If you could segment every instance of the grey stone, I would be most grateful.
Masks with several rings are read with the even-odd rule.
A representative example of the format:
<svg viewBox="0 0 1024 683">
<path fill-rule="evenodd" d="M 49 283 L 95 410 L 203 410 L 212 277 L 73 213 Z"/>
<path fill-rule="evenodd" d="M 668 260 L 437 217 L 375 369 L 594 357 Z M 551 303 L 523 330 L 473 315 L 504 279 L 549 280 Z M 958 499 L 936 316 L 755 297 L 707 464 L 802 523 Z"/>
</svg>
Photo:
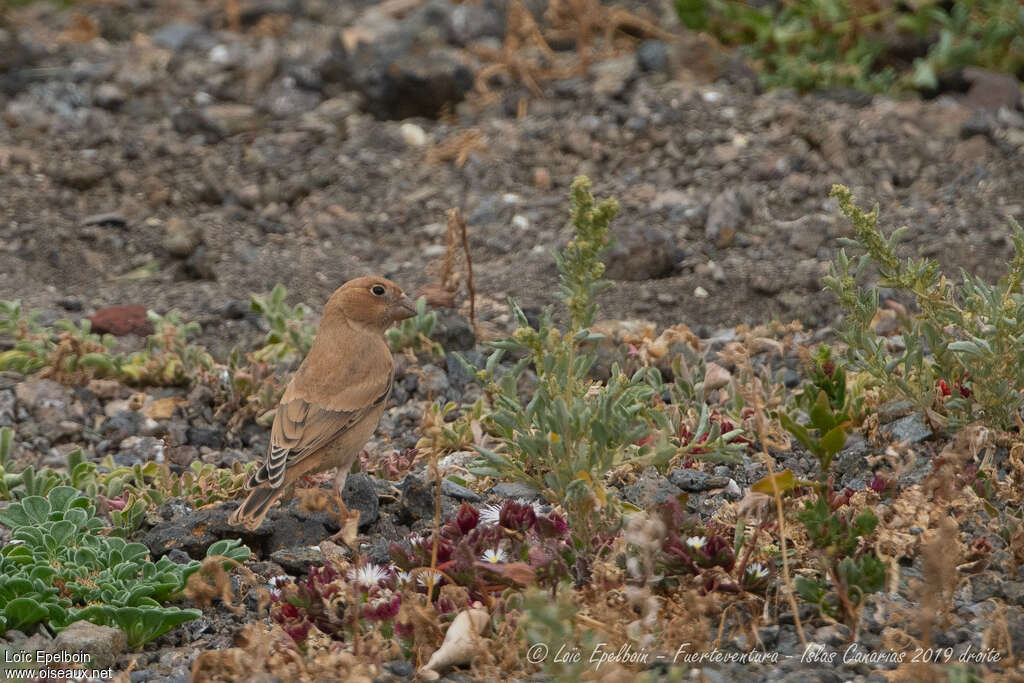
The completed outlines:
<svg viewBox="0 0 1024 683">
<path fill-rule="evenodd" d="M 668 51 L 665 44 L 659 40 L 645 40 L 638 45 L 636 49 L 636 57 L 638 66 L 642 71 L 651 72 L 669 72 L 669 62 Z"/>
<path fill-rule="evenodd" d="M 126 649 L 126 635 L 121 629 L 98 625 L 85 621 L 76 621 L 60 632 L 55 639 L 52 652 L 88 653 L 90 657 L 89 668 L 105 669 L 112 667 L 118 656 Z"/>
<path fill-rule="evenodd" d="M 271 553 L 269 559 L 282 567 L 285 571 L 294 576 L 304 576 L 311 567 L 324 565 L 324 555 L 318 546 L 299 546 L 282 548 Z"/>
<path fill-rule="evenodd" d="M 996 111 L 1003 107 L 1012 110 L 1016 107 L 1020 97 L 1020 84 L 1014 75 L 972 67 L 968 67 L 963 70 L 964 77 L 971 85 L 963 100 L 966 105 L 975 108 Z"/>
<path fill-rule="evenodd" d="M 380 507 L 377 492 L 371 477 L 362 473 L 348 474 L 342 494 L 342 500 L 349 509 L 360 510 L 359 530 L 367 528 L 379 519 L 379 513 Z"/>
<path fill-rule="evenodd" d="M 661 229 L 651 226 L 629 226 L 614 230 L 615 242 L 604 258 L 606 269 L 605 274 L 610 278 L 618 280 L 636 281 L 667 277 L 673 273 L 681 256 L 671 235 Z"/>
<path fill-rule="evenodd" d="M 228 524 L 228 518 L 237 506 L 233 504 L 191 511 L 179 498 L 160 506 L 158 513 L 166 520 L 158 523 L 143 536 L 141 542 L 148 547 L 153 558 L 158 558 L 176 549 L 185 553 L 193 559 L 203 559 L 209 546 L 218 540 L 226 538 L 239 538 L 251 548 L 260 546 L 264 540 L 272 534 L 276 525 L 268 517 L 254 532 Z"/>
<path fill-rule="evenodd" d="M 443 46 L 430 39 L 431 31 L 420 31 L 412 24 L 420 19 L 410 18 L 403 26 L 378 36 L 370 43 L 361 42 L 350 54 L 338 40 L 331 56 L 321 67 L 321 76 L 326 83 L 339 82 L 363 95 L 363 109 L 380 119 L 391 120 L 419 117 L 437 118 L 445 108 L 453 107 L 464 99 L 473 86 L 473 72 L 460 51 Z"/>
<path fill-rule="evenodd" d="M 174 256 L 184 258 L 189 256 L 203 240 L 202 230 L 194 224 L 185 221 L 177 217 L 172 217 L 166 223 L 164 232 L 163 247 Z"/>
<path fill-rule="evenodd" d="M 708 242 L 720 247 L 725 247 L 732 243 L 735 237 L 748 223 L 752 210 L 751 204 L 741 192 L 733 189 L 729 189 L 722 192 L 713 199 L 708 209 L 708 214 L 705 226 L 705 236 Z"/>
<path fill-rule="evenodd" d="M 933 435 L 932 431 L 925 423 L 921 414 L 915 413 L 894 421 L 880 428 L 879 432 L 885 436 L 896 442 L 916 443 L 928 439 Z"/>
<path fill-rule="evenodd" d="M 123 228 L 127 226 L 127 219 L 119 213 L 111 212 L 105 212 L 88 216 L 82 220 L 82 226 L 99 226 Z M 71 300 L 66 302 L 73 307 L 67 310 L 81 310 L 82 306 L 80 301 Z"/>
<path fill-rule="evenodd" d="M 487 37 L 500 38 L 504 37 L 504 19 L 490 4 L 472 3 L 461 3 L 455 5 L 448 13 L 448 28 L 450 40 L 456 45 L 463 46 Z"/>
<path fill-rule="evenodd" d="M 143 415 L 137 411 L 127 410 L 120 410 L 110 417 L 103 421 L 99 429 L 99 433 L 103 438 L 112 439 L 119 441 L 127 437 L 137 434 L 141 428 L 143 423 Z"/>
<path fill-rule="evenodd" d="M 16 418 L 16 403 L 14 391 L 6 390 L 0 390 L 0 427 L 7 426 L 13 426 Z"/>
<path fill-rule="evenodd" d="M 775 229 L 782 235 L 788 235 L 788 240 L 791 247 L 798 250 L 815 256 L 818 250 L 829 239 L 833 222 L 830 217 L 823 214 L 806 215 L 794 221 L 775 221 Z"/>
<path fill-rule="evenodd" d="M 994 598 L 1001 594 L 1001 579 L 992 572 L 987 571 L 969 576 L 969 584 L 971 588 L 971 597 L 974 602 L 981 602 Z"/>
<path fill-rule="evenodd" d="M 120 108 L 127 101 L 127 96 L 121 88 L 112 83 L 103 83 L 96 88 L 93 99 L 94 103 L 101 108 L 114 111 Z"/>
<path fill-rule="evenodd" d="M 187 435 L 188 443 L 195 446 L 205 446 L 215 450 L 219 450 L 223 448 L 224 443 L 223 438 L 224 437 L 223 430 L 218 428 L 190 427 L 187 431 Z"/>
<path fill-rule="evenodd" d="M 332 515 L 334 507 L 329 511 L 316 510 L 312 511 L 304 510 L 300 501 L 294 500 L 283 507 L 272 508 L 268 515 L 270 535 L 266 540 L 264 547 L 266 551 L 271 553 L 284 548 L 304 547 L 319 544 L 338 528 L 337 521 Z"/>
<path fill-rule="evenodd" d="M 442 369 L 432 364 L 428 364 L 421 367 L 418 385 L 418 391 L 430 398 L 441 397 L 450 387 L 450 383 L 446 374 Z"/>
<path fill-rule="evenodd" d="M 261 122 L 261 117 L 253 107 L 242 104 L 215 104 L 199 108 L 183 108 L 172 113 L 171 118 L 175 130 L 184 135 L 202 133 L 208 142 L 215 142 L 233 135 L 258 128 Z"/>
<path fill-rule="evenodd" d="M 165 454 L 166 446 L 163 440 L 152 436 L 131 436 L 121 440 L 119 453 L 113 458 L 120 464 L 131 466 L 152 461 L 161 464 L 165 461 Z"/>
<path fill-rule="evenodd" d="M 626 55 L 594 63 L 591 67 L 591 74 L 594 80 L 593 85 L 593 92 L 598 95 L 611 96 L 620 96 L 637 73 L 637 59 L 632 55 Z"/>
<path fill-rule="evenodd" d="M 683 491 L 697 492 L 709 489 L 708 482 L 711 476 L 702 471 L 690 468 L 680 468 L 672 471 L 669 475 L 669 481 Z"/>
<path fill-rule="evenodd" d="M 199 25 L 182 22 L 174 22 L 163 26 L 152 33 L 150 37 L 154 45 L 173 51 L 177 51 L 187 46 L 204 33 L 204 29 Z"/>
<path fill-rule="evenodd" d="M 417 522 L 433 518 L 435 504 L 432 486 L 425 484 L 417 475 L 409 474 L 398 487 L 402 493 L 393 513 L 395 523 L 411 526 Z"/>
<path fill-rule="evenodd" d="M 1003 597 L 1010 603 L 1019 606 L 1024 606 L 1024 581 L 1004 581 L 1001 588 Z"/>
<path fill-rule="evenodd" d="M 467 319 L 451 310 L 442 310 L 437 312 L 437 322 L 431 338 L 439 343 L 446 352 L 472 350 L 476 343 L 475 332 Z"/>
<path fill-rule="evenodd" d="M 915 406 L 912 402 L 904 400 L 894 400 L 881 404 L 875 411 L 880 424 L 884 425 L 892 422 L 901 417 L 907 416 L 913 412 Z"/>
<path fill-rule="evenodd" d="M 488 492 L 495 496 L 508 499 L 519 499 L 532 500 L 540 496 L 538 491 L 531 486 L 527 484 L 519 482 L 500 482 L 492 487 Z"/>
<path fill-rule="evenodd" d="M 205 246 L 200 245 L 189 255 L 182 267 L 182 273 L 188 278 L 194 280 L 217 280 L 216 265 L 216 258 L 213 252 Z"/>
<path fill-rule="evenodd" d="M 76 162 L 63 167 L 57 174 L 57 179 L 63 184 L 73 189 L 82 191 L 90 189 L 107 177 L 108 171 L 104 166 L 93 162 Z"/>
<path fill-rule="evenodd" d="M 449 381 L 455 388 L 460 390 L 468 384 L 475 382 L 475 375 L 471 374 L 471 370 L 467 368 L 454 352 L 447 352 L 445 358 L 445 368 Z M 467 361 L 475 368 L 481 368 L 486 364 L 486 359 L 481 353 L 473 351 L 461 352 L 463 358 Z M 2 406 L 2 400 L 0 400 L 0 406 Z"/>
<path fill-rule="evenodd" d="M 621 491 L 621 498 L 642 508 L 647 508 L 663 503 L 669 499 L 681 495 L 683 491 L 667 479 L 658 474 L 653 468 L 648 468 L 640 476 L 636 482 L 623 487 Z"/>
<path fill-rule="evenodd" d="M 462 501 L 477 502 L 481 502 L 483 497 L 467 488 L 445 478 L 442 482 L 442 494 Z"/>
</svg>

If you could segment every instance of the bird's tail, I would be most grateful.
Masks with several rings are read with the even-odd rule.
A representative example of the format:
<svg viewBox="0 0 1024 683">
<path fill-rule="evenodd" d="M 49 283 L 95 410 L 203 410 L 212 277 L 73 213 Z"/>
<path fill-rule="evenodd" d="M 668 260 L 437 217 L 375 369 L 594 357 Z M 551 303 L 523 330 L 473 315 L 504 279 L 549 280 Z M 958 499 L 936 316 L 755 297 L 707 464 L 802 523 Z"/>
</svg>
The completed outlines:
<svg viewBox="0 0 1024 683">
<path fill-rule="evenodd" d="M 235 526 L 241 526 L 251 531 L 256 529 L 261 523 L 271 506 L 282 492 L 282 488 L 260 487 L 252 490 L 249 495 L 237 510 L 230 516 L 229 523 Z"/>
</svg>

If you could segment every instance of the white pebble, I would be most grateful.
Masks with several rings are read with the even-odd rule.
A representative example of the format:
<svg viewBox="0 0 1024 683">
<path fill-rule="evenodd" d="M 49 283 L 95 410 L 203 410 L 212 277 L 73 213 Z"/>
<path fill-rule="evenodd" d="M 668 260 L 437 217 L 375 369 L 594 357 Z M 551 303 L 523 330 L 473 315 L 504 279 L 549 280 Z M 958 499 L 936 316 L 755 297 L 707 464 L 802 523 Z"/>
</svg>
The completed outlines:
<svg viewBox="0 0 1024 683">
<path fill-rule="evenodd" d="M 405 123 L 400 126 L 401 135 L 406 144 L 411 147 L 421 147 L 425 145 L 427 141 L 427 137 L 425 131 L 419 126 L 412 123 Z"/>
<path fill-rule="evenodd" d="M 210 50 L 209 59 L 213 63 L 222 65 L 230 62 L 230 53 L 228 47 L 222 44 L 220 44 L 215 46 Z"/>
<path fill-rule="evenodd" d="M 707 298 L 710 294 L 701 286 L 699 286 L 694 289 L 693 295 L 698 298 Z"/>
</svg>

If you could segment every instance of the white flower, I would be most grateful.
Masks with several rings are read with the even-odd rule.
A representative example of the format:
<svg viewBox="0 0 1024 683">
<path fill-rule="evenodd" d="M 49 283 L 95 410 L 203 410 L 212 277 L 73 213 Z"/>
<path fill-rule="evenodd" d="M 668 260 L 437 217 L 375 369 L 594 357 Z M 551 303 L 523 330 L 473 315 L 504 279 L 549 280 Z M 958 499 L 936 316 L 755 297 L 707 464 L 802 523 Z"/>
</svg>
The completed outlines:
<svg viewBox="0 0 1024 683">
<path fill-rule="evenodd" d="M 280 597 L 281 593 L 281 586 L 290 582 L 290 577 L 286 575 L 278 575 L 271 578 L 268 583 L 268 591 L 275 597 Z"/>
<path fill-rule="evenodd" d="M 486 549 L 480 560 L 486 563 L 496 564 L 501 563 L 506 561 L 507 557 L 504 551 L 500 548 L 496 550 L 492 549 Z"/>
<path fill-rule="evenodd" d="M 532 507 L 536 515 L 544 514 L 543 511 L 543 505 L 540 503 L 535 501 L 531 502 L 523 498 L 519 498 L 514 501 L 521 505 L 528 505 Z"/>
<path fill-rule="evenodd" d="M 398 571 L 396 575 L 398 581 L 402 586 L 412 581 L 412 575 L 410 572 L 402 571 Z"/>
<path fill-rule="evenodd" d="M 431 570 L 429 568 L 417 573 L 417 582 L 420 586 L 427 587 L 432 573 L 433 575 L 433 580 L 432 582 L 434 586 L 438 585 L 443 578 L 441 571 Z"/>
<path fill-rule="evenodd" d="M 769 570 L 759 562 L 755 562 L 747 566 L 746 570 L 746 574 L 750 575 L 755 580 L 760 580 L 764 578 L 769 574 Z"/>
<path fill-rule="evenodd" d="M 707 543 L 707 537 L 702 537 L 694 536 L 686 539 L 685 544 L 693 550 L 698 551 L 705 547 Z"/>
<path fill-rule="evenodd" d="M 368 588 L 372 588 L 377 586 L 382 582 L 388 579 L 389 573 L 385 568 L 371 563 L 362 566 L 357 570 L 349 570 L 347 577 L 350 581 L 354 580 L 361 586 Z"/>
<path fill-rule="evenodd" d="M 503 506 L 494 504 L 495 505 L 484 505 L 479 511 L 479 522 L 492 526 L 499 524 L 500 512 Z"/>
</svg>

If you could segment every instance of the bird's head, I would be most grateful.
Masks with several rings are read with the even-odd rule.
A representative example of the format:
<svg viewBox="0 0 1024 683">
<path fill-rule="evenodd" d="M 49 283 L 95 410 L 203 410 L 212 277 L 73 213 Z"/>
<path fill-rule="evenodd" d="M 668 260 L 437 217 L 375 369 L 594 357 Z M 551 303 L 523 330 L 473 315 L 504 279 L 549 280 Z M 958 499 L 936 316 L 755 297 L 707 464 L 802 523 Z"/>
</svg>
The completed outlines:
<svg viewBox="0 0 1024 683">
<path fill-rule="evenodd" d="M 356 278 L 345 283 L 332 294 L 325 307 L 324 312 L 325 319 L 340 314 L 347 320 L 381 332 L 396 322 L 416 315 L 415 305 L 394 282 L 384 278 L 371 276 Z"/>
</svg>

